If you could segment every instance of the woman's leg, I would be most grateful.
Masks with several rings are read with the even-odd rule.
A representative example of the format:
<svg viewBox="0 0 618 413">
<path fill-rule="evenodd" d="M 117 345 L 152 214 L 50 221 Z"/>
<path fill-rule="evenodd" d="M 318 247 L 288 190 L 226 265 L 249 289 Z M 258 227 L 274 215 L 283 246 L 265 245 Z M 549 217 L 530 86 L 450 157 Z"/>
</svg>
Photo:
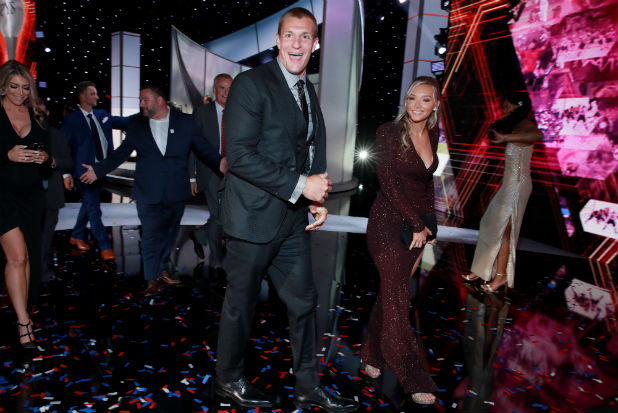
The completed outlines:
<svg viewBox="0 0 618 413">
<path fill-rule="evenodd" d="M 510 244 L 511 224 L 510 220 L 506 227 L 503 234 L 501 247 L 498 253 L 496 264 L 496 274 L 490 283 L 490 287 L 495 291 L 507 282 L 506 272 L 510 251 Z"/>
<path fill-rule="evenodd" d="M 10 231 L 0 236 L 0 244 L 5 254 L 7 261 L 5 269 L 5 281 L 10 298 L 17 316 L 18 323 L 25 325 L 30 324 L 30 318 L 26 309 L 27 304 L 29 276 L 29 265 L 26 244 L 22 233 L 19 228 L 15 228 Z M 30 332 L 29 328 L 21 326 L 19 329 L 21 335 Z M 20 337 L 20 341 L 25 342 L 30 341 L 28 336 Z"/>
<path fill-rule="evenodd" d="M 411 393 L 413 401 L 418 404 L 433 404 L 436 400 L 435 396 L 431 393 L 425 392 L 420 392 L 412 390 Z M 410 274 L 411 279 L 413 277 L 422 259 L 423 253 L 421 252 L 415 262 Z M 426 373 L 422 365 L 416 365 L 417 373 L 422 372 L 422 375 L 430 376 Z M 418 348 L 417 351 L 420 358 L 420 348 Z M 405 388 L 405 383 L 404 388 L 408 393 L 410 390 Z M 427 379 L 431 381 L 431 378 Z"/>
</svg>

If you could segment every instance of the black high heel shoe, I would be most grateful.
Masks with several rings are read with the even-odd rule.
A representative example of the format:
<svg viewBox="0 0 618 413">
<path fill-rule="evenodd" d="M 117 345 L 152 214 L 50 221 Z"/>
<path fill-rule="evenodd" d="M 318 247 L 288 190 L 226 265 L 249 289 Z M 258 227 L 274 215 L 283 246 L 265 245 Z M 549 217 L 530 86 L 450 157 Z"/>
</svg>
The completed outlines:
<svg viewBox="0 0 618 413">
<path fill-rule="evenodd" d="M 33 339 L 33 335 L 31 325 L 32 321 L 29 319 L 28 323 L 24 324 L 18 322 L 16 323 L 18 327 L 19 341 L 23 349 L 35 349 L 36 345 Z M 21 334 L 20 327 L 25 328 L 26 332 L 23 334 Z M 28 341 L 22 342 L 21 339 L 23 337 L 28 337 Z"/>
</svg>

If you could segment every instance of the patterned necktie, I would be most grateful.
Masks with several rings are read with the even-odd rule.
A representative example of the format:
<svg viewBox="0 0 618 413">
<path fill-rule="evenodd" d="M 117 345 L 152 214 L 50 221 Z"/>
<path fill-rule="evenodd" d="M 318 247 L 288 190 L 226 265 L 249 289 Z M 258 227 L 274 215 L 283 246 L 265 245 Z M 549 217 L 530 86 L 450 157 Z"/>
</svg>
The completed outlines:
<svg viewBox="0 0 618 413">
<path fill-rule="evenodd" d="M 309 122 L 309 113 L 308 106 L 305 94 L 304 86 L 304 82 L 302 79 L 298 81 L 296 85 L 298 90 L 299 98 L 304 118 L 307 123 Z"/>
<path fill-rule="evenodd" d="M 226 151 L 225 142 L 224 122 L 224 111 L 222 111 L 221 126 L 221 140 L 220 151 L 221 157 L 225 157 L 225 149 Z"/>
<path fill-rule="evenodd" d="M 92 114 L 88 114 L 89 121 L 92 137 L 94 141 L 95 148 L 96 154 L 96 160 L 104 160 L 102 145 L 98 131 L 95 123 Z"/>
</svg>

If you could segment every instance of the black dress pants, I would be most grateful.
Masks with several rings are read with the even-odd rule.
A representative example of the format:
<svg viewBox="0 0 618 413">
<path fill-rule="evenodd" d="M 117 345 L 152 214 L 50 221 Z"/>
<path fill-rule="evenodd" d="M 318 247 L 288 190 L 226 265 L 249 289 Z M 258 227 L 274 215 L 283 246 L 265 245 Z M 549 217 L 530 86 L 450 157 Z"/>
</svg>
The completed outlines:
<svg viewBox="0 0 618 413">
<path fill-rule="evenodd" d="M 227 243 L 226 268 L 228 284 L 222 310 L 218 339 L 216 373 L 218 382 L 232 382 L 240 378 L 244 371 L 244 352 L 250 334 L 263 275 L 268 274 L 280 297 L 287 307 L 289 323 L 289 332 L 293 355 L 293 365 L 297 389 L 310 390 L 318 384 L 315 355 L 315 309 L 317 298 L 311 267 L 311 255 L 309 234 L 304 229 L 307 224 L 307 208 L 300 208 L 296 210 L 289 209 L 279 232 L 272 241 L 265 244 L 257 244 L 229 237 Z"/>
</svg>

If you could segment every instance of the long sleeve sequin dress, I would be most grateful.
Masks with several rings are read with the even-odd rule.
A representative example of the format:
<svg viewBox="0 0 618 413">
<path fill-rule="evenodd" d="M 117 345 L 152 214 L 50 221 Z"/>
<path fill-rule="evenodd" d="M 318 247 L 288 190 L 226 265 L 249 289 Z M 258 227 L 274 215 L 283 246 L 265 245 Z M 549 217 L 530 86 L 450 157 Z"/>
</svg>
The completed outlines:
<svg viewBox="0 0 618 413">
<path fill-rule="evenodd" d="M 51 158 L 42 165 L 35 163 L 16 163 L 9 160 L 7 154 L 16 145 L 24 145 L 31 146 L 35 143 L 43 144 L 45 148 L 49 148 L 49 141 L 48 132 L 42 129 L 30 112 L 31 130 L 23 139 L 15 132 L 3 107 L 0 104 L 0 235 L 5 233 L 17 227 L 22 231 L 27 247 L 30 266 L 30 277 L 31 291 L 34 295 L 40 278 L 41 262 L 41 222 L 45 205 L 43 181 L 45 172 L 51 162 Z"/>
<path fill-rule="evenodd" d="M 437 387 L 423 366 L 420 353 L 410 321 L 409 313 L 411 269 L 423 249 L 408 250 L 401 242 L 400 235 L 401 225 L 405 220 L 412 225 L 414 232 L 421 232 L 425 227 L 420 215 L 434 211 L 433 173 L 438 164 L 436 151 L 439 135 L 437 126 L 429 132 L 433 156 L 432 164 L 428 169 L 412 146 L 404 150 L 401 139 L 404 129 L 400 123 L 386 123 L 377 130 L 377 157 L 378 178 L 381 189 L 372 207 L 367 228 L 368 249 L 378 269 L 381 283 L 378 296 L 370 317 L 368 328 L 361 352 L 362 360 L 373 367 L 394 370 L 406 393 L 435 392 Z"/>
</svg>

